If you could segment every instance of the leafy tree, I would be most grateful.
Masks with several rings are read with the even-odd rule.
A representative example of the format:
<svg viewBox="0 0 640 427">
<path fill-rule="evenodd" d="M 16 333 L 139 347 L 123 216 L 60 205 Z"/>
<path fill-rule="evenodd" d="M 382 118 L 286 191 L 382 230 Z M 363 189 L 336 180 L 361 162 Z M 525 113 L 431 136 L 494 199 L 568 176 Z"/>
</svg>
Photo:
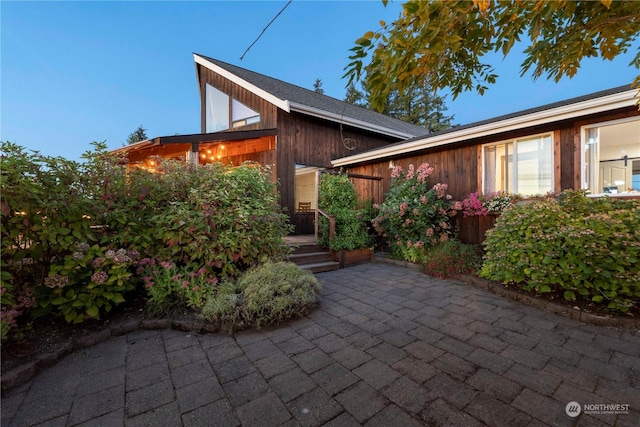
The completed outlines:
<svg viewBox="0 0 640 427">
<path fill-rule="evenodd" d="M 135 131 L 131 133 L 127 139 L 127 145 L 129 145 L 142 141 L 147 140 L 148 138 L 146 134 L 146 129 L 144 129 L 141 124 Z"/>
<path fill-rule="evenodd" d="M 360 79 L 366 70 L 368 84 L 372 94 L 371 103 L 374 108 L 380 109 L 391 92 L 398 89 L 401 94 L 414 80 L 435 90 L 450 88 L 454 98 L 463 91 L 474 90 L 481 94 L 498 78 L 492 66 L 481 61 L 482 57 L 491 52 L 500 52 L 506 57 L 516 42 L 524 41 L 528 46 L 523 50 L 526 56 L 521 68 L 522 76 L 532 69 L 534 79 L 544 76 L 557 82 L 564 76 L 571 77 L 577 73 L 581 60 L 586 57 L 601 57 L 608 60 L 627 52 L 640 33 L 640 8 L 637 2 L 602 0 L 598 1 L 496 0 L 472 0 L 424 1 L 410 0 L 403 5 L 403 14 L 390 25 L 381 20 L 381 27 L 377 32 L 369 31 L 355 42 L 345 76 L 349 78 L 348 84 Z M 640 50 L 630 64 L 640 69 Z M 371 53 L 370 63 L 365 68 L 364 63 Z M 640 78 L 636 78 L 635 83 L 640 83 Z M 385 6 L 389 0 L 382 0 Z"/>
<path fill-rule="evenodd" d="M 366 101 L 366 97 L 364 93 L 356 88 L 355 84 L 352 83 L 348 85 L 344 101 L 351 104 L 366 108 L 369 108 L 368 102 Z"/>
<path fill-rule="evenodd" d="M 453 116 L 445 116 L 446 106 L 443 99 L 425 86 L 414 81 L 401 95 L 397 88 L 392 89 L 386 96 L 377 110 L 382 113 L 398 119 L 424 127 L 433 132 L 450 128 Z M 366 108 L 372 109 L 372 93 L 368 90 L 366 79 L 363 85 L 363 91 L 358 90 L 353 83 L 348 86 L 344 101 Z"/>
<path fill-rule="evenodd" d="M 314 86 L 314 92 L 321 94 L 324 94 L 324 89 L 322 89 L 322 83 L 321 79 L 317 78 L 313 86 Z"/>
</svg>

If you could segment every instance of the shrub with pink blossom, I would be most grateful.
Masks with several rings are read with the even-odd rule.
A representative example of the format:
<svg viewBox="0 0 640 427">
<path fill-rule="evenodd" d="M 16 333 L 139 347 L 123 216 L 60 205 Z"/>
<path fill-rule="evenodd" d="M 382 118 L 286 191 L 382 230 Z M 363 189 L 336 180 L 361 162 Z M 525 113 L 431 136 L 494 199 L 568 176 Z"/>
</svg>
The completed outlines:
<svg viewBox="0 0 640 427">
<path fill-rule="evenodd" d="M 474 216 L 485 216 L 489 214 L 493 214 L 500 213 L 510 206 L 519 197 L 505 192 L 495 192 L 487 194 L 483 194 L 479 191 L 469 194 L 469 196 L 461 202 L 462 206 L 462 210 L 465 217 Z"/>
<path fill-rule="evenodd" d="M 50 313 L 64 317 L 67 322 L 74 323 L 79 323 L 87 319 L 98 319 L 101 314 L 108 313 L 116 305 L 124 302 L 126 294 L 136 288 L 131 279 L 133 270 L 133 266 L 139 257 L 139 253 L 121 248 L 115 250 L 106 248 L 98 244 L 90 246 L 83 241 L 75 245 L 75 251 L 67 255 L 63 261 L 52 266 L 48 275 L 44 280 L 44 286 L 36 288 L 38 304 L 31 312 L 36 318 Z"/>
<path fill-rule="evenodd" d="M 140 262 L 137 272 L 142 279 L 149 298 L 147 308 L 152 315 L 171 315 L 184 310 L 188 307 L 198 310 L 203 306 L 209 296 L 213 294 L 217 287 L 218 281 L 214 269 L 194 264 L 179 266 L 172 262 L 164 260 L 160 261 L 148 257 Z"/>
<path fill-rule="evenodd" d="M 447 193 L 448 185 L 443 183 L 429 184 L 429 177 L 434 169 L 427 163 L 423 163 L 417 169 L 411 164 L 406 172 L 398 166 L 393 169 L 391 175 L 391 188 L 384 203 L 379 206 L 379 215 L 373 219 L 372 223 L 377 232 L 388 238 L 393 256 L 397 258 L 413 262 L 422 262 L 427 249 L 439 242 L 446 241 L 454 234 L 451 218 L 457 214 L 456 206 L 451 200 L 451 196 Z"/>
</svg>

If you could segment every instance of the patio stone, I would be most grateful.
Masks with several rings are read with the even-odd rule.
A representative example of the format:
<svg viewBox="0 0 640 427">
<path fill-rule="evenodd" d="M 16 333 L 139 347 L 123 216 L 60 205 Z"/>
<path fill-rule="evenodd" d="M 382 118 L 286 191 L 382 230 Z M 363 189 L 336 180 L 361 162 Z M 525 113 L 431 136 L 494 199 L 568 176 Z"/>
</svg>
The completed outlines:
<svg viewBox="0 0 640 427">
<path fill-rule="evenodd" d="M 371 263 L 316 275 L 323 286 L 319 307 L 305 316 L 266 330 L 204 334 L 168 329 L 172 321 L 145 321 L 117 327 L 92 346 L 43 356 L 40 362 L 3 374 L 3 389 L 2 404 L 2 426 L 96 426 L 201 425 L 209 423 L 226 426 L 275 425 L 284 426 L 313 425 L 336 426 L 423 425 L 504 426 L 572 425 L 575 421 L 564 413 L 567 402 L 630 404 L 629 414 L 582 414 L 576 421 L 582 426 L 637 426 L 640 418 L 640 335 L 630 329 L 589 325 L 507 299 L 461 282 L 435 279 L 413 270 L 390 264 Z"/>
</svg>

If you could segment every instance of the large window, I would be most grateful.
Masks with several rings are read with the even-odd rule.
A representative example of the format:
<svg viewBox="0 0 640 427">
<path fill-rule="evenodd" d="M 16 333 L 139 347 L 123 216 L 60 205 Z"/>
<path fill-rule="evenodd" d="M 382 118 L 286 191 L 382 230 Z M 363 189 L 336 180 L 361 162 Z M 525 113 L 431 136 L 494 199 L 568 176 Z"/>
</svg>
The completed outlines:
<svg viewBox="0 0 640 427">
<path fill-rule="evenodd" d="M 208 133 L 220 131 L 229 129 L 229 96 L 214 87 L 207 84 L 206 87 L 206 132 Z"/>
<path fill-rule="evenodd" d="M 615 194 L 634 193 L 640 191 L 640 118 L 632 118 L 587 126 L 583 128 L 582 154 L 582 188 L 587 190 L 592 194 Z"/>
<path fill-rule="evenodd" d="M 517 139 L 483 146 L 484 178 L 484 192 L 488 193 L 500 191 L 525 195 L 543 194 L 553 190 L 553 144 L 551 134 L 547 134 Z"/>
<path fill-rule="evenodd" d="M 231 99 L 228 95 L 208 84 L 206 86 L 206 119 L 205 128 L 207 133 L 228 130 L 231 126 L 235 128 L 260 122 L 260 114 L 235 99 Z"/>
</svg>

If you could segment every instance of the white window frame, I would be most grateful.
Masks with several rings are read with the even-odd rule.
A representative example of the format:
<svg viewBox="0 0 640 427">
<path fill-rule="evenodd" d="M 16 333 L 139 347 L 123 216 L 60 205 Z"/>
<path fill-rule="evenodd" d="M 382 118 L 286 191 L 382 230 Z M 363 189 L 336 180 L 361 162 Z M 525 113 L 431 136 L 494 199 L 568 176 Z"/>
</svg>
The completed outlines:
<svg viewBox="0 0 640 427">
<path fill-rule="evenodd" d="M 486 186 L 487 178 L 485 166 L 486 162 L 485 155 L 486 148 L 489 147 L 510 144 L 514 147 L 518 141 L 537 138 L 549 137 L 550 141 L 550 151 L 551 160 L 550 158 L 551 170 L 551 187 L 549 191 L 555 191 L 555 157 L 555 140 L 553 131 L 527 135 L 484 144 L 481 145 L 481 164 L 478 166 L 481 168 L 482 186 L 482 192 L 485 193 L 487 192 Z M 513 174 L 517 177 L 517 162 L 513 161 Z M 518 194 L 516 189 L 516 191 L 510 188 L 509 193 Z"/>
<path fill-rule="evenodd" d="M 581 141 L 580 150 L 580 188 L 583 190 L 589 190 L 588 184 L 585 180 L 584 173 L 585 172 L 584 155 L 588 141 L 587 140 L 587 134 L 589 129 L 598 128 L 636 121 L 640 121 L 639 115 L 625 118 L 593 123 L 581 126 L 580 131 L 580 137 Z M 605 196 L 614 197 L 624 197 L 629 195 L 623 194 L 589 193 L 588 197 L 601 197 Z M 599 135 L 598 136 L 598 144 L 600 144 Z M 629 194 L 632 196 L 637 196 L 637 194 Z"/>
</svg>

